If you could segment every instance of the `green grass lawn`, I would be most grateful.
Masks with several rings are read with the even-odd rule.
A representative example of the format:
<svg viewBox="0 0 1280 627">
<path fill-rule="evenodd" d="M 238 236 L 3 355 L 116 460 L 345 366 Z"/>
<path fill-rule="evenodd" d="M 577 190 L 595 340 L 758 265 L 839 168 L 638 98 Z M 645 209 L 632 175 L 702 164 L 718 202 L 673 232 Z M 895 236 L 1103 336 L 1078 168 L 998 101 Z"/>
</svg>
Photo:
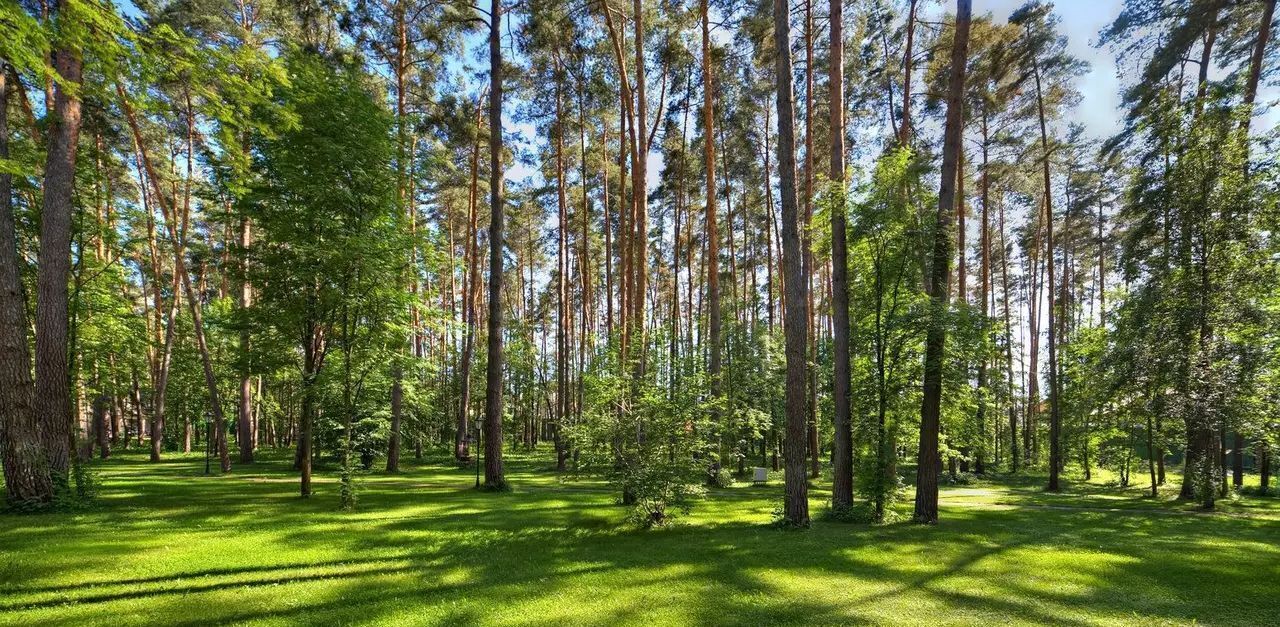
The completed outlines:
<svg viewBox="0 0 1280 627">
<path fill-rule="evenodd" d="M 1125 490 L 1076 481 L 1065 495 L 1044 495 L 1035 476 L 943 488 L 941 522 L 936 528 L 897 523 L 879 527 L 819 522 L 808 532 L 780 531 L 769 526 L 782 488 L 741 486 L 714 491 L 679 525 L 652 531 L 632 531 L 608 487 L 596 480 L 556 476 L 546 468 L 548 456 L 510 460 L 511 494 L 474 491 L 472 470 L 424 462 L 394 476 L 376 473 L 361 477 L 358 510 L 338 512 L 336 478 L 331 471 L 318 474 L 315 498 L 301 501 L 285 455 L 277 454 L 225 477 L 202 477 L 203 459 L 193 456 L 150 465 L 141 454 L 126 453 L 98 466 L 102 491 L 95 506 L 80 512 L 0 516 L 0 624 L 452 624 L 536 625 L 629 624 L 1171 624 L 1280 625 L 1280 500 L 1251 497 L 1224 503 L 1225 513 L 1201 514 L 1170 498 L 1146 499 L 1140 486 Z M 825 483 L 812 493 L 815 514 L 826 498 Z"/>
</svg>

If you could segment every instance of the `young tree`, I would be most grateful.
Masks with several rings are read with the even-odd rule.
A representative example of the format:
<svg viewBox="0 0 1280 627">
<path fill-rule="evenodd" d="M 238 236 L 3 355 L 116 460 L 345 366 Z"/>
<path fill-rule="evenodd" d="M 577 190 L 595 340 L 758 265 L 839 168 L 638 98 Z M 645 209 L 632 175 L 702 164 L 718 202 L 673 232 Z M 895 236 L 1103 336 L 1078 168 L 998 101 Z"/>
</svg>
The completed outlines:
<svg viewBox="0 0 1280 627">
<path fill-rule="evenodd" d="M 344 442 L 349 445 L 352 414 L 355 410 L 354 385 L 350 378 L 356 351 L 371 343 L 394 316 L 390 313 L 397 302 L 384 289 L 398 274 L 398 260 L 408 251 L 406 222 L 396 206 L 392 171 L 391 116 L 371 95 L 361 68 L 311 52 L 293 52 L 288 59 L 292 80 L 280 98 L 284 108 L 297 122 L 273 136 L 256 138 L 257 167 L 263 178 L 252 204 L 260 235 L 252 250 L 262 297 L 255 306 L 263 320 L 294 342 L 302 357 L 300 368 L 301 411 L 297 437 L 301 477 L 301 496 L 310 497 L 317 411 L 321 404 L 327 358 L 335 344 L 343 353 Z M 344 451 L 344 470 L 349 462 L 349 451 Z M 368 363 L 385 363 L 385 355 Z"/>
</svg>

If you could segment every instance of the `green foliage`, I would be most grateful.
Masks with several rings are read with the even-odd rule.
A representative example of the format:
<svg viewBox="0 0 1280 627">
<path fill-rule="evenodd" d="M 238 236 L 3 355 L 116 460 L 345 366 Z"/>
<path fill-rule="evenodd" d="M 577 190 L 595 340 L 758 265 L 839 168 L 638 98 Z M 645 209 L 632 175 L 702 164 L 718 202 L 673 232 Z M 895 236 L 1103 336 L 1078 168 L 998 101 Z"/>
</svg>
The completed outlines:
<svg viewBox="0 0 1280 627">
<path fill-rule="evenodd" d="M 709 406 L 700 400 L 695 374 L 685 379 L 686 384 L 669 390 L 660 388 L 650 380 L 632 378 L 629 367 L 618 373 L 616 352 L 610 351 L 596 361 L 597 368 L 589 373 L 585 382 L 586 409 L 581 422 L 566 429 L 572 445 L 580 450 L 585 469 L 602 473 L 621 494 L 623 503 L 631 508 L 630 521 L 645 528 L 664 525 L 679 514 L 688 513 L 703 491 L 701 487 L 711 466 L 713 477 L 719 477 L 720 472 L 702 435 L 709 429 Z"/>
<path fill-rule="evenodd" d="M 920 287 L 923 232 L 909 195 L 921 193 L 910 150 L 901 148 L 886 152 L 876 163 L 872 177 L 849 197 L 852 218 L 850 238 L 851 343 L 853 382 L 854 442 L 859 444 L 855 488 L 873 504 L 880 517 L 890 510 L 900 486 L 896 469 L 899 434 L 910 434 L 919 414 L 919 387 L 928 301 Z"/>
</svg>

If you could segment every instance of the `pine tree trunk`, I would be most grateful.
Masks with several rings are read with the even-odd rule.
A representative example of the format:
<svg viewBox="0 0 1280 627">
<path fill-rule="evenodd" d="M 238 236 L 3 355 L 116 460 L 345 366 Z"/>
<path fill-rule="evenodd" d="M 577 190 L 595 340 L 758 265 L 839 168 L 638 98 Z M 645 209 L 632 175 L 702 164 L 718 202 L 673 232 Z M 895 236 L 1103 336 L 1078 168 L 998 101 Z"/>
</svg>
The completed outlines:
<svg viewBox="0 0 1280 627">
<path fill-rule="evenodd" d="M 1002 193 L 1000 196 L 999 229 L 1003 299 L 1003 314 L 1005 330 L 1007 394 L 1011 471 L 1017 473 L 1019 468 L 1021 446 L 1018 433 L 1018 423 L 1014 399 L 1014 381 L 1010 292 L 1008 254 L 1005 236 L 1005 211 Z"/>
<path fill-rule="evenodd" d="M 35 408 L 36 418 L 44 437 L 44 448 L 54 482 L 65 485 L 69 478 L 72 430 L 71 373 L 68 362 L 69 280 L 71 269 L 71 237 L 77 148 L 81 119 L 81 104 L 77 87 L 81 84 L 82 63 L 80 51 L 70 46 L 60 46 L 52 52 L 53 68 L 65 82 L 53 84 L 53 98 L 47 138 L 39 239 L 35 333 Z M 50 2 L 53 19 L 75 19 L 69 15 L 61 15 L 64 0 Z"/>
<path fill-rule="evenodd" d="M 190 208 L 190 192 L 189 187 L 183 202 L 182 215 L 178 215 L 172 199 L 166 197 L 161 189 L 145 147 L 136 119 L 121 85 L 117 84 L 117 93 L 135 141 L 148 181 L 165 217 L 165 224 L 174 247 L 174 272 L 180 279 L 192 318 L 192 330 L 195 338 L 209 396 L 210 409 L 213 415 L 214 431 L 213 439 L 222 472 L 230 472 L 230 463 L 225 434 L 225 420 L 209 350 L 205 337 L 201 303 L 198 299 L 185 265 L 184 238 L 186 233 L 180 233 L 178 223 L 187 224 Z M 194 143 L 194 117 L 190 115 L 191 107 L 189 93 L 187 97 L 188 123 L 187 131 L 188 165 L 188 182 L 192 177 L 191 155 Z"/>
<path fill-rule="evenodd" d="M 647 110 L 644 32 L 644 17 L 642 0 L 633 0 L 633 17 L 635 60 L 634 92 L 636 104 L 632 124 L 634 142 L 632 158 L 632 199 L 634 206 L 634 221 L 632 227 L 632 256 L 633 288 L 631 292 L 631 337 L 639 349 L 635 357 L 635 374 L 639 377 L 644 375 L 646 366 L 645 347 L 646 284 L 648 265 L 648 214 L 647 191 L 647 161 L 649 132 L 647 128 Z"/>
<path fill-rule="evenodd" d="M 490 101 L 489 114 L 490 136 L 490 197 L 491 221 L 489 234 L 490 244 L 490 263 L 486 397 L 484 424 L 485 484 L 492 489 L 504 489 L 506 485 L 502 462 L 503 374 L 503 359 L 502 336 L 503 329 L 502 288 L 503 277 L 504 217 L 502 151 L 502 123 L 503 79 L 501 42 L 502 0 L 491 0 L 489 46 L 490 58 Z"/>
<path fill-rule="evenodd" d="M 979 358 L 977 377 L 978 405 L 977 412 L 978 440 L 975 452 L 975 470 L 979 475 L 985 472 L 987 392 L 987 345 L 990 339 L 989 327 L 988 292 L 990 290 L 989 223 L 990 190 L 988 153 L 986 140 L 988 131 L 986 111 L 984 106 L 982 124 L 983 133 L 982 156 L 982 173 L 980 232 L 979 244 L 980 248 L 980 308 L 979 323 L 981 328 Z M 966 255 L 961 249 L 961 260 Z"/>
<path fill-rule="evenodd" d="M 255 441 L 253 434 L 252 377 L 247 365 L 240 374 L 239 406 L 238 417 L 238 434 L 241 463 L 253 463 Z M 251 242 L 251 226 L 248 217 L 242 217 L 239 226 L 239 244 L 243 257 L 240 269 L 239 304 L 240 310 L 247 310 L 252 304 L 252 288 L 248 280 L 248 271 L 247 252 Z M 250 333 L 247 325 L 241 331 L 239 340 L 242 358 L 246 358 L 250 350 Z"/>
<path fill-rule="evenodd" d="M 946 332 L 946 313 L 949 288 L 953 219 L 955 212 L 957 175 L 962 147 L 963 113 L 963 94 L 966 71 L 971 8 L 971 0 L 958 0 L 948 91 L 940 190 L 932 255 L 930 294 L 932 312 L 926 338 L 918 465 L 913 520 L 918 523 L 935 524 L 938 518 L 939 432 L 942 389 L 942 373 Z"/>
<path fill-rule="evenodd" d="M 294 464 L 300 472 L 300 495 L 304 498 L 310 497 L 312 493 L 313 428 L 315 420 L 316 402 L 316 380 L 318 376 L 319 350 L 320 342 L 315 328 L 311 326 L 305 335 L 304 360 L 301 387 L 301 407 L 297 437 L 297 453 Z M 393 398 L 393 404 L 398 399 Z"/>
<path fill-rule="evenodd" d="M 23 286 L 21 281 L 12 198 L 12 175 L 0 172 L 0 457 L 3 463 L 6 503 L 12 506 L 37 506 L 49 503 L 53 498 L 53 488 L 45 445 L 41 438 L 35 410 L 34 386 L 27 336 L 27 314 Z M 9 67 L 0 62 L 0 160 L 9 158 L 8 141 Z"/>
<path fill-rule="evenodd" d="M 564 470 L 565 454 L 563 433 L 566 417 L 569 411 L 569 394 L 568 363 L 569 359 L 568 280 L 567 233 L 568 227 L 567 204 L 564 179 L 565 173 L 563 150 L 563 122 L 560 61 L 557 51 L 556 57 L 555 94 L 555 120 L 551 128 L 555 157 L 555 168 L 557 191 L 558 242 L 557 251 L 557 329 L 556 333 L 557 349 L 557 368 L 556 411 L 554 429 L 554 439 L 556 447 L 557 469 Z"/>
<path fill-rule="evenodd" d="M 904 74 L 903 81 L 903 100 L 901 120 L 898 136 L 900 145 L 907 147 L 910 142 L 912 129 L 911 124 L 912 78 L 914 59 L 914 38 L 916 18 L 918 5 L 918 0 L 911 0 L 906 25 L 906 40 L 903 61 Z"/>
<path fill-rule="evenodd" d="M 834 422 L 835 435 L 833 453 L 833 509 L 847 509 L 853 505 L 853 453 L 851 419 L 850 317 L 844 176 L 845 166 L 844 157 L 843 0 L 830 0 L 830 45 L 829 78 L 831 150 L 830 159 L 831 195 L 832 265 L 832 301 L 834 366 L 833 381 Z"/>
<path fill-rule="evenodd" d="M 722 330 L 721 302 L 719 286 L 719 237 L 716 169 L 714 101 L 714 79 L 711 66 L 711 46 L 708 10 L 708 0 L 700 0 L 700 11 L 702 30 L 703 134 L 705 175 L 705 232 L 704 237 L 706 246 L 705 279 L 707 288 L 708 320 L 708 375 L 712 399 L 719 399 L 722 394 L 721 334 Z M 712 409 L 712 428 L 718 431 L 720 427 L 718 410 Z"/>
<path fill-rule="evenodd" d="M 1050 153 L 1045 112 L 1038 60 L 1033 56 L 1032 63 L 1035 82 L 1042 154 L 1041 166 L 1045 209 L 1045 228 L 1046 236 L 1045 251 L 1047 283 L 1046 287 L 1048 320 L 1049 391 L 1050 403 L 1050 446 L 1048 491 L 1055 492 L 1060 490 L 1060 474 L 1062 463 L 1060 447 L 1061 443 L 1060 385 L 1058 373 L 1057 352 L 1058 331 L 1056 321 L 1060 313 L 1056 311 L 1055 297 L 1054 240 L 1053 228 L 1054 220 L 1050 176 Z"/>
<path fill-rule="evenodd" d="M 809 526 L 808 487 L 805 475 L 807 399 L 806 383 L 808 324 L 808 283 L 803 275 L 803 257 L 796 189 L 795 119 L 790 43 L 789 0 L 773 0 L 776 77 L 777 82 L 776 103 L 778 122 L 778 154 L 781 201 L 783 257 L 786 297 L 784 324 L 786 372 L 786 423 L 784 517 L 788 524 L 801 527 Z"/>
<path fill-rule="evenodd" d="M 804 203 L 803 228 L 801 234 L 803 254 L 803 273 L 808 283 L 806 293 L 808 340 L 808 361 L 807 374 L 808 397 L 807 401 L 808 423 L 808 450 L 810 458 L 810 477 L 816 479 L 820 474 L 820 448 L 817 418 L 817 347 L 816 310 L 814 294 L 816 270 L 814 266 L 810 230 L 812 226 L 812 206 L 814 194 L 813 116 L 814 103 L 813 54 L 813 31 L 812 0 L 805 0 L 805 37 L 805 126 Z"/>
</svg>

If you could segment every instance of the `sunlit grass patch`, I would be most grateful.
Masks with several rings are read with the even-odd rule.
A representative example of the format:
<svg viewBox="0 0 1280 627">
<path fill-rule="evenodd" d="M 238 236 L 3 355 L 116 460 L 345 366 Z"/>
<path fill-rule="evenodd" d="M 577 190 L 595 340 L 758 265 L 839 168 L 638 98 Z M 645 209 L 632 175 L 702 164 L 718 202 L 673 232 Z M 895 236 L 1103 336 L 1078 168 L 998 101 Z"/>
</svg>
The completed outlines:
<svg viewBox="0 0 1280 627">
<path fill-rule="evenodd" d="M 363 473 L 359 509 L 342 513 L 333 477 L 319 474 L 314 498 L 300 500 L 288 453 L 265 452 L 261 463 L 221 476 L 203 477 L 203 458 L 191 455 L 152 465 L 141 454 L 125 453 L 101 465 L 102 497 L 88 511 L 0 517 L 0 623 L 9 624 L 359 623 L 536 625 L 549 624 L 1163 624 L 1274 624 L 1280 561 L 1280 515 L 1269 500 L 1246 496 L 1223 506 L 1230 512 L 1251 512 L 1250 517 L 1199 513 L 1176 501 L 1146 499 L 1139 490 L 1076 481 L 1065 495 L 1045 495 L 1036 476 L 995 477 L 943 489 L 940 525 L 817 523 L 806 533 L 779 532 L 767 525 L 781 497 L 781 483 L 712 489 L 677 526 L 640 532 L 625 524 L 626 511 L 604 481 L 585 475 L 557 475 L 543 457 L 516 453 L 508 460 L 514 491 L 495 495 L 473 489 L 474 468 L 456 466 L 443 457 L 405 464 L 404 473 Z M 830 494 L 820 482 L 811 495 L 814 512 Z M 909 512 L 909 493 L 898 506 Z"/>
</svg>

